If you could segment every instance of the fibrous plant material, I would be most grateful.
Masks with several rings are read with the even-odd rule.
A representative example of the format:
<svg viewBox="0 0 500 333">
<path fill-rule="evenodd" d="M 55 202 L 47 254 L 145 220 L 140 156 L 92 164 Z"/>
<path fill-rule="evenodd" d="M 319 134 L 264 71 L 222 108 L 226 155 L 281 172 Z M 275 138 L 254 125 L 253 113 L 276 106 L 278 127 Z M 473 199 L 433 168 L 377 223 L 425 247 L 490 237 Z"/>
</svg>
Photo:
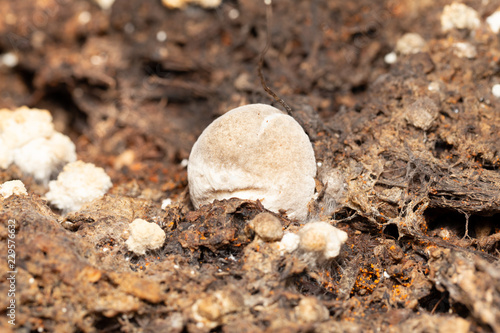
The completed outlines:
<svg viewBox="0 0 500 333">
<path fill-rule="evenodd" d="M 191 199 L 196 208 L 212 202 L 216 199 L 220 200 L 235 197 L 243 199 L 260 200 L 266 209 L 276 212 L 285 211 L 290 218 L 305 219 L 308 214 L 308 204 L 313 197 L 315 189 L 316 164 L 313 149 L 308 137 L 302 128 L 293 118 L 270 106 L 262 104 L 252 104 L 243 106 L 230 111 L 214 121 L 200 136 L 194 145 L 189 159 L 188 177 Z"/>
</svg>

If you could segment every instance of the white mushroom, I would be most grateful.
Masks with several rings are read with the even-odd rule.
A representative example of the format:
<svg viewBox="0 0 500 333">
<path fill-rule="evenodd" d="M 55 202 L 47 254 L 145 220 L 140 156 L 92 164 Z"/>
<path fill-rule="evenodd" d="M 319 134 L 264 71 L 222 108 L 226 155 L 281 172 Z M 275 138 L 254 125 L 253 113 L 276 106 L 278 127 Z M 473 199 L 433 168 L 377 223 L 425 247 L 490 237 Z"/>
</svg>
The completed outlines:
<svg viewBox="0 0 500 333">
<path fill-rule="evenodd" d="M 313 149 L 308 137 L 300 125 L 291 117 L 271 106 L 262 104 L 252 104 L 233 109 L 217 119 L 205 129 L 192 148 L 188 166 L 188 177 L 191 199 L 196 208 L 214 201 L 234 197 L 252 200 L 260 200 L 264 207 L 275 212 L 285 210 L 289 217 L 304 220 L 308 214 L 308 204 L 313 197 L 315 189 L 316 164 Z"/>
</svg>

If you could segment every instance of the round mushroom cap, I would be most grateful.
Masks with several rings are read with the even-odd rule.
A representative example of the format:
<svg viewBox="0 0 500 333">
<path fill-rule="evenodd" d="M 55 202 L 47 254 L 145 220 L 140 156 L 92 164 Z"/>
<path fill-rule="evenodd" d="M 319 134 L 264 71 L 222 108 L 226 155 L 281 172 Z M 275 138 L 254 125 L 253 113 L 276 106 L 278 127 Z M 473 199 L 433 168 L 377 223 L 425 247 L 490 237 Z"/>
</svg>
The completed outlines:
<svg viewBox="0 0 500 333">
<path fill-rule="evenodd" d="M 188 171 L 188 178 L 191 200 L 196 208 L 214 201 L 233 197 L 252 200 L 260 200 L 264 207 L 274 212 L 285 211 L 290 218 L 305 219 L 308 213 L 308 203 L 313 197 L 315 189 L 316 162 L 311 142 L 301 126 L 291 117 L 271 106 L 262 104 L 252 104 L 233 109 L 217 119 L 204 130 L 194 145 L 189 158 Z"/>
</svg>

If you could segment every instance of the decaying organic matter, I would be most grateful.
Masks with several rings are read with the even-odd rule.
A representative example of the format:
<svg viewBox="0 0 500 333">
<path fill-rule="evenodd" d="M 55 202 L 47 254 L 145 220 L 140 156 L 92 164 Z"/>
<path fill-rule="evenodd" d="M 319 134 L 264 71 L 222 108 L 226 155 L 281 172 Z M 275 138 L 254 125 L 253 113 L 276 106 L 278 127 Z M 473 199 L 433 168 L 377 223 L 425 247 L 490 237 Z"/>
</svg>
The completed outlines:
<svg viewBox="0 0 500 333">
<path fill-rule="evenodd" d="M 310 265 L 297 249 L 302 222 L 268 210 L 258 201 L 235 199 L 217 200 L 195 209 L 190 202 L 186 165 L 193 144 L 206 126 L 227 111 L 242 105 L 272 102 L 261 87 L 256 67 L 266 39 L 266 6 L 255 0 L 223 1 L 216 10 L 188 4 L 184 9 L 168 9 L 158 0 L 116 0 L 106 11 L 93 1 L 36 0 L 29 2 L 0 0 L 0 108 L 15 109 L 20 106 L 50 110 L 55 130 L 71 138 L 76 147 L 77 158 L 103 168 L 114 184 L 107 194 L 64 216 L 43 199 L 49 188 L 13 164 L 0 171 L 0 184 L 19 178 L 29 193 L 0 198 L 0 253 L 7 253 L 8 236 L 14 231 L 16 246 L 16 327 L 0 319 L 1 332 L 262 332 L 471 332 L 499 332 L 500 170 L 500 100 L 494 93 L 498 84 L 500 45 L 494 20 L 499 2 L 472 0 L 457 6 L 450 0 L 424 1 L 314 1 L 272 1 L 273 16 L 270 46 L 263 62 L 267 83 L 292 107 L 292 114 L 310 138 L 317 164 L 316 203 L 308 208 L 313 216 L 349 234 L 337 257 Z M 165 244 L 140 256 L 130 251 L 126 245 L 129 223 L 137 218 L 156 224 L 165 232 Z M 9 283 L 0 280 L 0 313 L 6 319 Z M 466 15 L 462 23 L 445 14 L 445 5 Z M 403 37 L 409 32 L 421 36 L 414 45 Z M 7 277 L 7 265 L 0 265 L 0 275 Z M 409 48 L 396 47 L 401 39 Z"/>
</svg>

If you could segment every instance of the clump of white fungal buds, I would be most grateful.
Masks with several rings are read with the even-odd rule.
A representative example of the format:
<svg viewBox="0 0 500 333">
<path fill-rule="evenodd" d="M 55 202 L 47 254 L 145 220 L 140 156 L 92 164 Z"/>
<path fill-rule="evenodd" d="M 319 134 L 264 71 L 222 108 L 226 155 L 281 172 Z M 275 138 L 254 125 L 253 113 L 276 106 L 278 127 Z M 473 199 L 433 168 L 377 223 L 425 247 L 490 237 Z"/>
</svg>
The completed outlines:
<svg viewBox="0 0 500 333">
<path fill-rule="evenodd" d="M 309 222 L 296 233 L 289 232 L 285 233 L 281 240 L 276 244 L 281 255 L 289 253 L 297 253 L 298 257 L 309 265 L 313 266 L 334 258 L 339 255 L 342 245 L 346 242 L 348 237 L 347 233 L 333 226 L 326 222 Z"/>
<path fill-rule="evenodd" d="M 58 176 L 57 180 L 49 182 L 49 192 L 46 193 L 45 197 L 51 204 L 67 213 L 71 211 L 77 211 L 85 204 L 89 203 L 94 200 L 100 198 L 113 186 L 110 178 L 102 168 L 98 167 L 91 163 L 85 163 L 81 161 L 77 161 L 66 165 Z"/>
<path fill-rule="evenodd" d="M 11 196 L 12 195 L 27 195 L 27 192 L 25 187 L 22 181 L 18 180 L 11 180 L 13 181 L 8 181 L 0 185 L 0 196 L 5 199 Z"/>
<path fill-rule="evenodd" d="M 54 130 L 51 114 L 47 110 L 31 109 L 24 107 L 20 107 L 14 111 L 3 109 L 0 110 L 0 168 L 6 169 L 12 163 L 16 164 L 24 173 L 33 176 L 37 181 L 45 183 L 48 182 L 51 176 L 56 174 L 66 164 L 76 160 L 75 146 L 68 137 Z"/>
<path fill-rule="evenodd" d="M 166 237 L 165 233 L 158 224 L 148 222 L 142 219 L 135 219 L 129 226 L 130 231 L 129 232 L 130 235 L 126 242 L 128 249 L 136 254 L 140 255 L 144 255 L 148 250 L 154 250 L 160 248 L 164 244 Z"/>
<path fill-rule="evenodd" d="M 426 41 L 417 33 L 406 33 L 398 40 L 395 49 L 395 51 L 403 55 L 414 54 L 420 52 L 424 49 L 426 45 Z"/>
<path fill-rule="evenodd" d="M 479 15 L 476 10 L 461 3 L 454 2 L 450 5 L 446 5 L 441 16 L 441 25 L 444 32 L 454 29 L 465 29 L 474 30 L 480 26 L 480 20 Z"/>
<path fill-rule="evenodd" d="M 286 211 L 288 217 L 305 220 L 308 214 L 308 203 L 313 199 L 315 188 L 316 163 L 311 142 L 302 128 L 294 119 L 275 108 L 264 104 L 252 104 L 233 109 L 217 119 L 204 130 L 193 147 L 190 155 L 188 167 L 188 178 L 191 200 L 196 208 L 214 201 L 236 197 L 241 199 L 260 200 L 264 207 L 274 212 Z"/>
<path fill-rule="evenodd" d="M 347 233 L 333 226 L 326 222 L 309 222 L 298 233 L 300 239 L 298 249 L 304 256 L 307 261 L 319 262 L 337 257 L 339 255 L 341 247 L 347 240 Z"/>
</svg>

